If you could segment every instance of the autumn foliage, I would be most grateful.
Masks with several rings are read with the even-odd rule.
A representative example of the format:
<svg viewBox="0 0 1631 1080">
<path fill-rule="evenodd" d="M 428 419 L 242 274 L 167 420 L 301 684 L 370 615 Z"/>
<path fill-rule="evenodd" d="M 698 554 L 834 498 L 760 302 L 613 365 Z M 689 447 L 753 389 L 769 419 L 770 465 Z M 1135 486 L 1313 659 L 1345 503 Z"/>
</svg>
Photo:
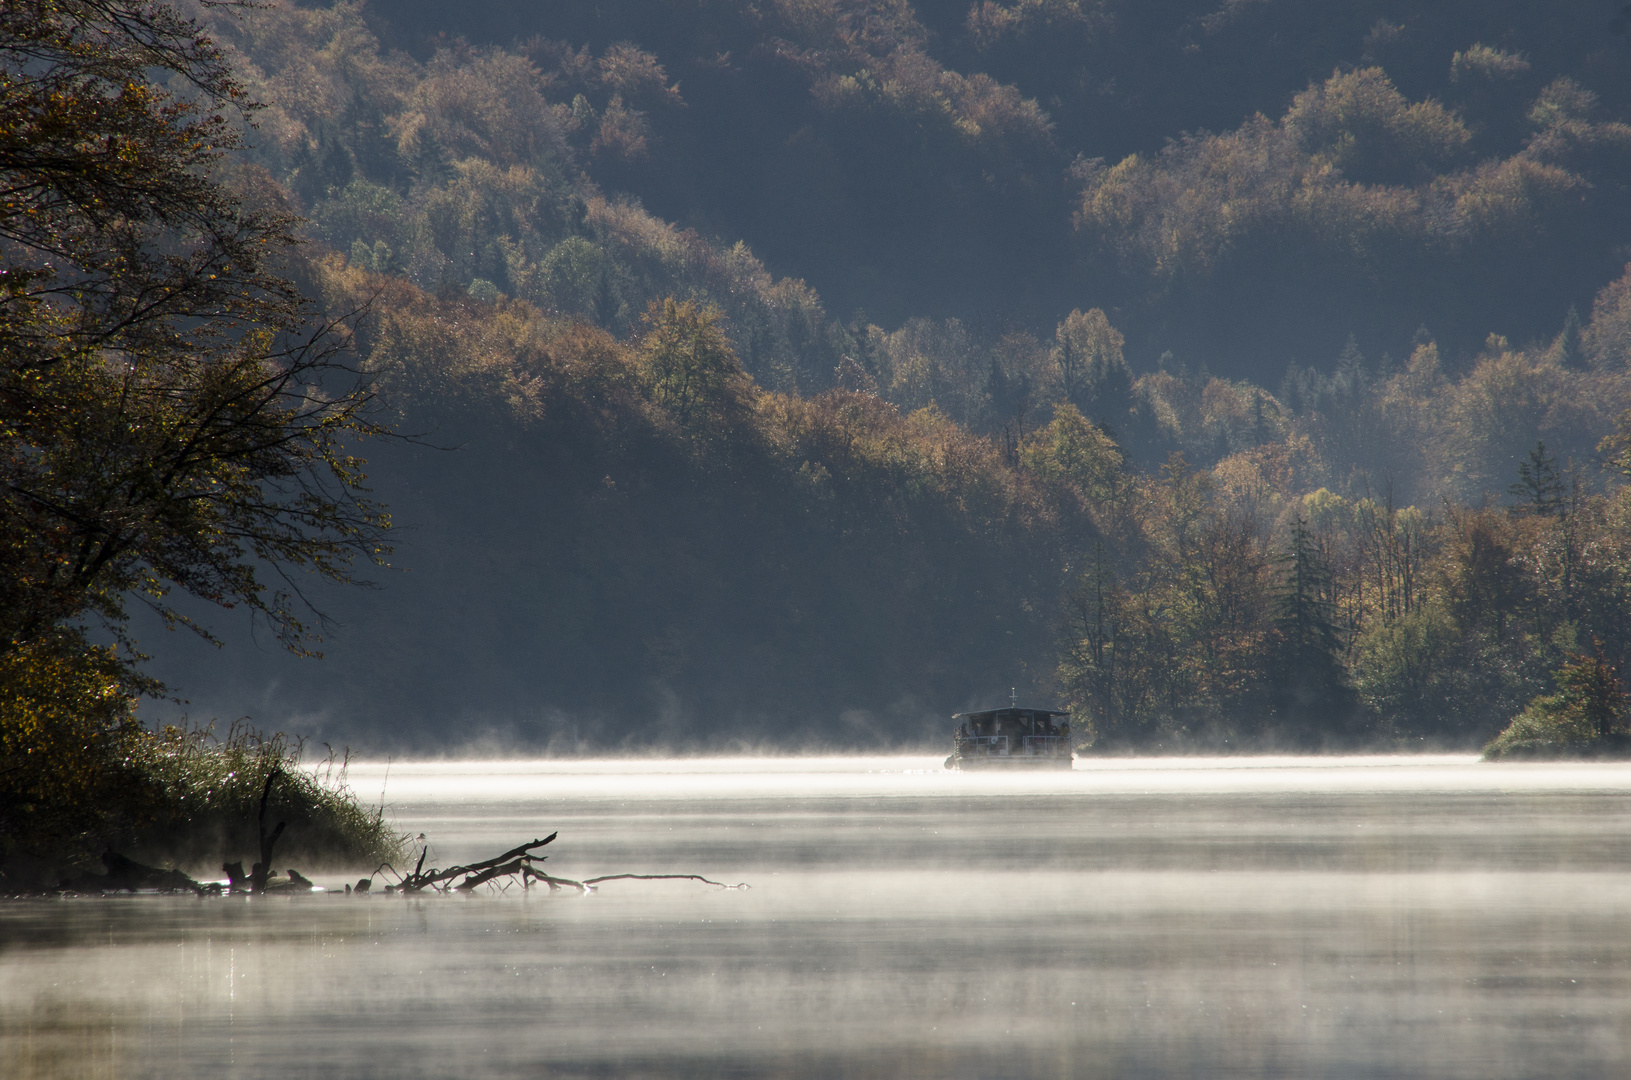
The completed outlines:
<svg viewBox="0 0 1631 1080">
<path fill-rule="evenodd" d="M 941 716 L 1016 686 L 1073 706 L 1094 750 L 1480 746 L 1533 702 L 1565 692 L 1583 655 L 1622 665 L 1631 637 L 1625 565 L 1631 277 L 1616 246 L 1630 217 L 1625 56 L 1539 6 L 1450 3 L 1433 19 L 1351 5 L 988 3 L 956 9 L 856 0 L 691 6 L 642 1 L 437 10 L 292 3 L 201 14 L 222 77 L 258 107 L 213 120 L 177 97 L 107 95 L 105 121 L 151 106 L 230 155 L 179 159 L 194 180 L 219 164 L 221 208 L 285 259 L 243 286 L 261 299 L 361 315 L 344 357 L 411 441 L 370 451 L 366 479 L 404 529 L 402 567 L 362 598 L 313 588 L 346 625 L 326 669 L 193 674 L 283 687 L 379 743 L 477 738 L 565 747 L 898 745 L 940 736 Z M 88 348 L 43 382 L 15 381 L 27 423 L 77 433 L 8 466 L 91 477 L 105 450 L 177 461 L 199 499 L 102 501 L 101 511 L 173 525 L 180 545 L 123 548 L 46 607 L 89 518 L 35 497 L 6 534 L 36 630 L 178 587 L 265 612 L 299 640 L 299 606 L 245 574 L 234 552 L 283 557 L 343 581 L 345 557 L 377 558 L 382 513 L 344 441 L 377 421 L 291 367 L 301 354 L 232 333 L 206 344 L 233 358 L 190 412 Z M 251 440 L 238 472 L 172 453 L 266 385 L 306 434 L 294 458 Z M 277 490 L 311 465 L 331 481 L 316 548 L 209 511 L 218 496 Z M 65 312 L 19 286 L 9 301 L 38 338 L 73 342 Z M 133 413 L 81 408 L 127 388 Z M 116 231 L 67 230 L 93 256 Z M 189 372 L 195 341 L 175 339 L 171 369 Z M 85 118 L 49 116 L 53 145 Z"/>
</svg>

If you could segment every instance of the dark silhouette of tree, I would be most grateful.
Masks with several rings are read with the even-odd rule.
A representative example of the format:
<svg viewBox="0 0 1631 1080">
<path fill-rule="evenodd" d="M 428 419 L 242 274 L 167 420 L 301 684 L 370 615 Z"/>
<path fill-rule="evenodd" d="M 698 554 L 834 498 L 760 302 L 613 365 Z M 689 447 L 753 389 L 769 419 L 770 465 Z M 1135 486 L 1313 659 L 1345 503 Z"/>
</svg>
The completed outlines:
<svg viewBox="0 0 1631 1080">
<path fill-rule="evenodd" d="M 1345 676 L 1340 655 L 1343 645 L 1332 598 L 1333 578 L 1318 539 L 1300 516 L 1293 521 L 1288 547 L 1279 559 L 1281 581 L 1273 602 L 1272 621 L 1276 640 L 1270 651 L 1267 671 L 1270 702 L 1280 736 L 1310 748 L 1351 743 L 1358 734 L 1356 702 Z"/>
<path fill-rule="evenodd" d="M 1617 669 L 1598 652 L 1573 656 L 1559 668 L 1554 677 L 1564 702 L 1576 708 L 1598 737 L 1606 737 L 1623 729 L 1627 717 L 1628 696 L 1619 678 Z"/>
<path fill-rule="evenodd" d="M 52 636 L 67 621 L 95 614 L 117 632 L 132 596 L 174 624 L 194 625 L 168 599 L 174 589 L 225 607 L 241 605 L 266 617 L 285 646 L 303 651 L 316 637 L 292 569 L 345 582 L 354 563 L 381 558 L 386 515 L 368 499 L 354 441 L 383 432 L 370 418 L 368 381 L 346 363 L 342 328 L 322 325 L 279 266 L 293 254 L 295 218 L 228 185 L 223 170 L 250 107 L 225 58 L 198 26 L 168 7 L 115 0 L 21 0 L 0 7 L 0 271 L 0 652 Z"/>
<path fill-rule="evenodd" d="M 1555 517 L 1565 514 L 1569 483 L 1563 471 L 1557 467 L 1555 458 L 1546 451 L 1544 442 L 1538 442 L 1519 466 L 1519 481 L 1509 486 L 1508 493 L 1524 501 L 1517 508 L 1538 516 Z"/>
</svg>

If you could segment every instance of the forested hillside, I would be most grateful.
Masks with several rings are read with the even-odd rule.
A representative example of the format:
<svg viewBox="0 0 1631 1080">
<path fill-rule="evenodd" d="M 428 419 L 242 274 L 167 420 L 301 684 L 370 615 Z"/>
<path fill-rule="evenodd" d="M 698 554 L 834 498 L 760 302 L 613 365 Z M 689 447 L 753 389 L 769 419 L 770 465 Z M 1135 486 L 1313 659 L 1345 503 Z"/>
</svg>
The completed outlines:
<svg viewBox="0 0 1631 1080">
<path fill-rule="evenodd" d="M 1571 305 L 1581 308 L 1617 267 L 1628 205 L 1625 115 L 1631 100 L 1631 46 L 1617 2 L 1593 0 L 1559 9 L 1542 3 L 1230 2 L 1215 0 L 983 3 L 669 3 L 495 3 L 464 11 L 408 0 L 367 16 L 390 43 L 424 59 L 453 39 L 525 52 L 570 103 L 581 92 L 595 115 L 596 177 L 640 196 L 653 212 L 707 234 L 744 240 L 777 268 L 808 280 L 845 322 L 859 310 L 891 328 L 910 316 L 957 317 L 990 331 L 1043 325 L 1074 306 L 1101 306 L 1130 337 L 1135 363 L 1152 363 L 1165 351 L 1223 374 L 1277 382 L 1287 362 L 1329 363 L 1352 332 L 1369 354 L 1407 355 L 1411 334 L 1425 324 L 1458 360 L 1494 331 L 1519 341 L 1557 334 Z M 614 46 L 648 54 L 668 93 L 596 67 Z M 631 117 L 638 139 L 606 135 Z"/>
<path fill-rule="evenodd" d="M 1573 655 L 1630 651 L 1617 423 L 1631 401 L 1631 17 L 1609 2 L 1559 11 L 1541 3 L 900 3 L 854 0 L 443 5 L 406 1 L 200 11 L 260 103 L 236 181 L 256 199 L 306 218 L 301 285 L 333 314 L 360 311 L 358 347 L 405 442 L 369 446 L 371 483 L 395 520 L 396 565 L 364 596 L 313 594 L 336 619 L 322 664 L 283 658 L 236 639 L 223 653 L 151 630 L 141 640 L 197 713 L 253 712 L 366 744 L 444 745 L 485 737 L 531 745 L 859 745 L 919 740 L 951 710 L 1003 698 L 1009 685 L 1077 704 L 1101 745 L 1474 744 L 1490 737 Z"/>
<path fill-rule="evenodd" d="M 426 442 L 382 448 L 371 467 L 378 495 L 393 507 L 399 572 L 383 572 L 374 592 L 323 596 L 342 620 L 319 663 L 245 649 L 214 650 L 194 641 L 196 668 L 173 680 L 199 697 L 287 680 L 242 708 L 311 711 L 305 722 L 396 745 L 441 745 L 488 739 L 535 745 L 787 746 L 884 745 L 921 738 L 932 709 L 1052 675 L 1051 625 L 1046 617 L 1065 584 L 1069 547 L 1094 528 L 1085 502 L 1045 477 L 1011 469 L 998 448 L 929 407 L 907 414 L 869 394 L 834 390 L 813 399 L 763 390 L 743 373 L 714 314 L 690 301 L 654 304 L 628 341 L 514 300 L 440 299 L 333 260 L 313 267 L 327 302 L 339 306 L 373 298 L 362 341 L 404 406 L 397 423 Z M 1063 469 L 1117 470 L 1120 452 L 1091 426 L 1079 421 L 1065 440 Z"/>
</svg>

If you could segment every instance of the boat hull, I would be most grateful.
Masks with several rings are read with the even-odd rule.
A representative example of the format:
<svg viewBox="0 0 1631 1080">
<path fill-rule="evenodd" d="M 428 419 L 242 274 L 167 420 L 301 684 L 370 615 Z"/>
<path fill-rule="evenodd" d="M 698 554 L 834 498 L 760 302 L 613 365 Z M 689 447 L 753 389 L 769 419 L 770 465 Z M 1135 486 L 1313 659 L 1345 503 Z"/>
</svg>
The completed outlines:
<svg viewBox="0 0 1631 1080">
<path fill-rule="evenodd" d="M 954 754 L 945 759 L 945 768 L 953 770 L 1068 770 L 1073 768 L 1073 757 L 1010 756 L 985 755 L 964 757 Z"/>
</svg>

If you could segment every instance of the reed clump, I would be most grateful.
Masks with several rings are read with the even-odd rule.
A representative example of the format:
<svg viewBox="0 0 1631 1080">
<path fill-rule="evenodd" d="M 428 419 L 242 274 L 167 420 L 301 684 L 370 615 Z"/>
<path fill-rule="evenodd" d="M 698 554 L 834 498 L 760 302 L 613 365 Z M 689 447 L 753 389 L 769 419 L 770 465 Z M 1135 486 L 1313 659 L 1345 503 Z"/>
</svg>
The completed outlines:
<svg viewBox="0 0 1631 1080">
<path fill-rule="evenodd" d="M 346 782 L 346 758 L 332 753 L 315 765 L 304 764 L 304 742 L 281 733 L 267 735 L 245 724 L 237 724 L 221 739 L 208 730 L 188 732 L 169 727 L 144 741 L 136 762 L 153 795 L 145 823 L 126 841 L 136 856 L 179 866 L 213 866 L 221 860 L 253 855 L 259 848 L 259 806 L 270 775 L 279 774 L 268 795 L 265 818 L 288 824 L 277 851 L 281 859 L 315 869 L 369 866 L 402 858 L 404 838 L 392 830 L 381 805 L 365 806 Z"/>
<path fill-rule="evenodd" d="M 149 730 L 137 720 L 129 670 L 111 651 L 66 640 L 18 647 L 0 656 L 0 892 L 26 892 L 54 886 L 59 876 L 100 866 L 101 853 L 111 848 L 139 860 L 218 874 L 222 862 L 255 855 L 259 847 L 258 811 L 268 776 L 280 774 L 268 797 L 267 815 L 288 824 L 278 854 L 310 867 L 373 866 L 402 857 L 403 839 L 391 829 L 380 806 L 366 807 L 346 783 L 345 757 L 332 754 L 314 765 L 304 763 L 304 742 L 239 723 L 221 737 L 211 728 Z"/>
</svg>

